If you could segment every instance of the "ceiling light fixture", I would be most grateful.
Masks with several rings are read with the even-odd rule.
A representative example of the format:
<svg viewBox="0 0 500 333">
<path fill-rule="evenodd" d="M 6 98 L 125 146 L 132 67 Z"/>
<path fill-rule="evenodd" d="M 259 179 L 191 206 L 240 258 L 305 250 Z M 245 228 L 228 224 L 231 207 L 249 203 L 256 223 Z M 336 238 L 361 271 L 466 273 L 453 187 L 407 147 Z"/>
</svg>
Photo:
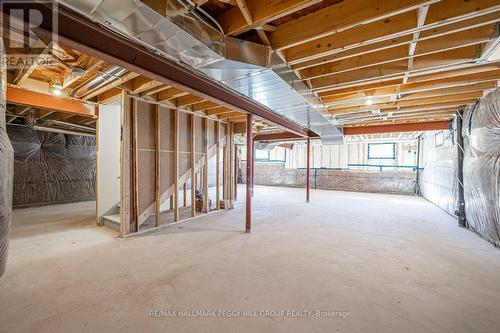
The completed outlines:
<svg viewBox="0 0 500 333">
<path fill-rule="evenodd" d="M 372 105 L 373 103 L 372 99 L 370 97 L 368 100 L 367 98 L 366 105 Z"/>
<path fill-rule="evenodd" d="M 62 93 L 62 87 L 58 85 L 53 85 L 52 90 L 52 94 L 55 96 L 60 96 Z"/>
</svg>

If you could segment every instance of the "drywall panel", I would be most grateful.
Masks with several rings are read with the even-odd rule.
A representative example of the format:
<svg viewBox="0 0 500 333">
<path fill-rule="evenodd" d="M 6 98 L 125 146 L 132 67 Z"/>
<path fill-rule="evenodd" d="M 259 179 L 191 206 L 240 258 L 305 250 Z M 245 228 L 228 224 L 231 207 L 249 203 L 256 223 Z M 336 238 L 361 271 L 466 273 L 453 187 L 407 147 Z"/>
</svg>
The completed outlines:
<svg viewBox="0 0 500 333">
<path fill-rule="evenodd" d="M 97 175 L 97 183 L 98 189 L 97 204 L 99 223 L 102 219 L 102 216 L 112 214 L 118 214 L 117 205 L 120 201 L 120 130 L 121 124 L 120 120 L 121 104 L 101 105 L 99 115 L 97 130 L 98 128 Z"/>
</svg>

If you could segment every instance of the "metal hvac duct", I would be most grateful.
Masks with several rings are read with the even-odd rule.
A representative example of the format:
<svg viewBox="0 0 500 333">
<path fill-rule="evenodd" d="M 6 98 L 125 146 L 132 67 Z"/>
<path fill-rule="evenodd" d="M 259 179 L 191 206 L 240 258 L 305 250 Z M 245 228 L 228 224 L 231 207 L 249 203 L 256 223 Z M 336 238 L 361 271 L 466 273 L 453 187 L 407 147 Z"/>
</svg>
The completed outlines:
<svg viewBox="0 0 500 333">
<path fill-rule="evenodd" d="M 111 66 L 104 71 L 88 82 L 86 82 L 79 86 L 74 89 L 71 95 L 74 97 L 79 98 L 83 97 L 89 93 L 93 90 L 97 88 L 118 78 L 126 72 L 126 70 L 121 68 L 117 66 Z"/>
<path fill-rule="evenodd" d="M 325 144 L 343 144 L 343 133 L 329 120 L 332 119 L 320 101 L 281 58 L 274 53 L 269 47 L 226 36 L 201 19 L 196 10 L 181 0 L 167 0 L 162 8 L 153 8 L 138 0 L 60 0 L 59 2 L 92 20 L 109 28 L 129 39 L 133 40 L 164 56 L 189 65 L 194 69 L 223 83 L 228 87 L 243 94 L 280 114 L 317 133 Z"/>
</svg>

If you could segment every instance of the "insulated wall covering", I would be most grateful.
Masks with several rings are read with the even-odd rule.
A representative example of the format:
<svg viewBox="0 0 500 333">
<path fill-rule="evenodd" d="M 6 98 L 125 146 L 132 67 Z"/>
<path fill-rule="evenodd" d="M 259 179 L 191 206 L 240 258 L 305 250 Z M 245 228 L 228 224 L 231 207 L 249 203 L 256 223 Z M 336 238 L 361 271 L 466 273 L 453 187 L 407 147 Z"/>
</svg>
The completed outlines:
<svg viewBox="0 0 500 333">
<path fill-rule="evenodd" d="M 13 167 L 13 150 L 6 129 L 6 81 L 7 71 L 3 57 L 4 51 L 3 44 L 3 40 L 0 40 L 0 57 L 3 61 L 0 61 L 0 278 L 5 271 L 7 258 L 8 242 L 8 235 L 10 228 L 12 213 L 12 189 Z"/>
<path fill-rule="evenodd" d="M 457 157 L 457 148 L 454 131 L 445 130 L 436 132 L 427 132 L 422 135 L 421 142 L 423 162 L 422 163 L 423 170 L 420 179 L 420 187 L 422 196 L 452 215 L 455 215 L 458 203 Z"/>
<path fill-rule="evenodd" d="M 414 172 L 396 171 L 388 171 L 384 172 L 374 171 L 342 170 L 316 169 L 311 169 L 311 188 L 363 192 L 384 193 L 413 194 L 415 190 L 415 180 L 416 176 Z M 284 163 L 255 163 L 254 182 L 257 185 L 304 187 L 306 184 L 306 169 L 298 169 L 286 168 Z M 243 181 L 244 183 L 246 168 L 242 167 Z"/>
<path fill-rule="evenodd" d="M 500 247 L 500 89 L 498 88 L 482 99 L 473 107 L 468 110 L 465 116 L 463 131 L 464 137 L 468 139 L 464 154 L 464 191 L 466 207 L 466 218 L 470 228 L 475 230 L 486 239 Z"/>
<path fill-rule="evenodd" d="M 7 130 L 14 149 L 14 184 L 13 207 L 89 200 L 95 199 L 96 165 L 96 146 L 95 138 L 91 137 L 68 135 L 48 132 L 36 131 L 28 127 L 8 126 Z"/>
</svg>

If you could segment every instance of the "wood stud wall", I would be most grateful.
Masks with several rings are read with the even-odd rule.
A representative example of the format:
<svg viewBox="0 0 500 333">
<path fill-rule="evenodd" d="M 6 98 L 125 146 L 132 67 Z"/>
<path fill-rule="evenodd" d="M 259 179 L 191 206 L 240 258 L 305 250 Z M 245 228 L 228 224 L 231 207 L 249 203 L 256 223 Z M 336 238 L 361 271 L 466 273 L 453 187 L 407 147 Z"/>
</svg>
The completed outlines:
<svg viewBox="0 0 500 333">
<path fill-rule="evenodd" d="M 121 177 L 121 226 L 120 233 L 122 237 L 144 230 L 160 227 L 198 216 L 196 209 L 196 188 L 201 189 L 204 196 L 203 214 L 209 212 L 209 195 L 208 170 L 210 158 L 216 158 L 216 202 L 211 205 L 213 209 L 221 209 L 220 200 L 225 199 L 224 208 L 232 207 L 233 192 L 230 188 L 234 182 L 231 158 L 234 147 L 231 128 L 228 124 L 161 104 L 149 101 L 122 93 L 123 112 L 122 117 Z M 170 200 L 173 218 L 166 221 L 163 217 L 170 213 L 160 213 L 161 205 Z M 190 195 L 191 208 L 186 210 L 187 202 Z M 183 200 L 180 204 L 180 190 L 183 194 Z M 219 187 L 220 183 L 223 188 L 222 198 Z M 189 192 L 187 185 L 190 178 L 191 186 Z M 184 211 L 189 211 L 189 216 L 183 215 Z"/>
</svg>

